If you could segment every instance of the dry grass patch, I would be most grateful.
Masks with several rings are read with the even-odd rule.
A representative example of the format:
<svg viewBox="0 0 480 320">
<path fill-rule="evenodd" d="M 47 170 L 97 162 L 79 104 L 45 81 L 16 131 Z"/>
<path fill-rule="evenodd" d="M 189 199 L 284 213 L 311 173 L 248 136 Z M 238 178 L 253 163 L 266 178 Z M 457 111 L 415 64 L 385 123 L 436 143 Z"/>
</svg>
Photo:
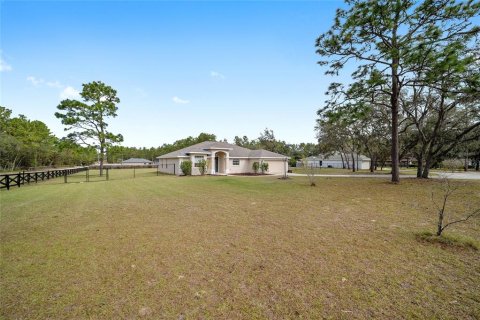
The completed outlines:
<svg viewBox="0 0 480 320">
<path fill-rule="evenodd" d="M 454 247 L 467 248 L 477 250 L 480 248 L 480 243 L 472 238 L 463 236 L 448 234 L 446 231 L 445 235 L 438 236 L 433 233 L 428 231 L 426 231 L 417 233 L 417 237 L 419 240 L 438 244 L 444 247 Z"/>
<path fill-rule="evenodd" d="M 55 181 L 1 193 L 1 316 L 8 319 L 42 319 L 49 318 L 132 319 L 136 318 L 167 319 L 219 319 L 352 318 L 359 319 L 382 318 L 455 318 L 474 319 L 480 317 L 480 256 L 478 251 L 449 249 L 416 240 L 415 233 L 435 227 L 436 215 L 429 197 L 432 188 L 440 188 L 437 181 L 404 180 L 399 186 L 375 179 L 351 179 L 317 178 L 317 187 L 309 187 L 305 177 L 279 181 L 276 177 L 190 177 L 154 176 L 125 180 L 120 170 L 107 182 L 61 184 Z M 464 235 L 479 242 L 480 226 L 474 223 L 452 227 L 446 234 Z M 480 193 L 480 183 L 469 182 L 465 187 Z"/>
</svg>

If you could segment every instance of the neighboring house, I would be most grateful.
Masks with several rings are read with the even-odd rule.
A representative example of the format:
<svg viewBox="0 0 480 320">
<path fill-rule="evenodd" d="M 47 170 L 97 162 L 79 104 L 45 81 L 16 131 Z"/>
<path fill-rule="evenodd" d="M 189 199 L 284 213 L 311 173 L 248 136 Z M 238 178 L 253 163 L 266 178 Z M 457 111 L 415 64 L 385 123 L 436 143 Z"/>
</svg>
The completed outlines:
<svg viewBox="0 0 480 320">
<path fill-rule="evenodd" d="M 207 141 L 157 157 L 157 162 L 159 171 L 178 175 L 182 174 L 180 167 L 181 162 L 187 160 L 192 160 L 192 175 L 199 175 L 200 172 L 197 166 L 198 162 L 203 159 L 207 161 L 207 174 L 221 174 L 219 175 L 253 173 L 252 166 L 254 162 L 267 162 L 269 166 L 268 174 L 284 174 L 288 167 L 288 157 L 280 154 L 264 150 L 252 150 L 232 144 L 224 142 Z"/>
<path fill-rule="evenodd" d="M 328 168 L 328 167 L 335 168 L 350 168 L 353 166 L 353 162 L 351 158 L 351 154 L 341 154 L 337 152 L 329 156 L 317 155 L 319 156 L 313 156 L 306 158 L 307 164 L 309 167 L 313 167 Z M 355 166 L 358 169 L 370 169 L 370 158 L 363 155 L 358 154 L 354 154 Z M 303 161 L 298 161 L 296 166 L 303 166 Z"/>
<path fill-rule="evenodd" d="M 149 160 L 141 158 L 131 158 L 126 160 L 125 160 L 120 163 L 123 165 L 149 165 L 153 164 L 153 162 Z"/>
</svg>

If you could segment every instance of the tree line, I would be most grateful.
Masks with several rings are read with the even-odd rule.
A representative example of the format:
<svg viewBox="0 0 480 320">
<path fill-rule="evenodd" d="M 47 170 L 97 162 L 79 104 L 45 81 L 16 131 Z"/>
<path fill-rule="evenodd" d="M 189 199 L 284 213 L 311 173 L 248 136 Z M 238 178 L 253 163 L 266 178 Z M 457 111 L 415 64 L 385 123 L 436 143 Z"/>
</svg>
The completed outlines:
<svg viewBox="0 0 480 320">
<path fill-rule="evenodd" d="M 97 159 L 97 154 L 95 149 L 90 147 L 83 147 L 73 140 L 69 138 L 58 138 L 52 134 L 46 124 L 38 120 L 31 120 L 22 114 L 12 118 L 12 110 L 0 106 L 0 170 L 7 170 L 12 171 L 20 168 L 22 169 L 35 168 L 46 166 L 83 165 L 89 164 L 93 162 Z"/>
<path fill-rule="evenodd" d="M 308 156 L 317 155 L 319 151 L 317 143 L 302 143 L 296 144 L 288 143 L 284 141 L 276 139 L 273 131 L 267 128 L 256 138 L 250 139 L 246 136 L 234 136 L 233 143 L 239 146 L 251 149 L 263 149 L 285 155 L 290 157 L 290 165 L 294 166 L 298 160 Z M 162 155 L 199 143 L 206 141 L 218 141 L 229 142 L 225 139 L 218 139 L 215 134 L 205 133 L 201 133 L 195 137 L 191 136 L 181 139 L 169 144 L 167 143 L 155 148 L 143 148 L 119 146 L 113 146 L 109 148 L 107 157 L 109 163 L 116 163 L 129 158 L 143 158 L 153 161 L 158 156 Z"/>
<path fill-rule="evenodd" d="M 82 145 L 82 140 L 87 142 L 87 137 L 79 138 L 78 132 L 62 138 L 55 137 L 46 124 L 38 120 L 31 120 L 22 114 L 12 118 L 12 110 L 0 106 L 0 170 L 7 171 L 45 167 L 74 166 L 89 165 L 99 161 L 101 152 L 96 144 L 92 142 Z M 197 137 L 190 136 L 171 143 L 165 143 L 161 146 L 148 148 L 142 147 L 130 147 L 118 145 L 111 142 L 106 145 L 103 154 L 108 163 L 117 163 L 130 158 L 144 158 L 152 161 L 157 157 L 201 142 L 218 140 L 215 134 L 201 133 Z M 290 144 L 276 139 L 273 130 L 266 129 L 255 139 L 250 139 L 246 136 L 241 137 L 236 136 L 233 142 L 238 145 L 252 149 L 264 149 L 289 156 L 292 165 L 298 160 L 304 157 L 318 154 L 317 144 L 311 143 Z M 59 105 L 72 104 L 73 99 Z"/>
</svg>

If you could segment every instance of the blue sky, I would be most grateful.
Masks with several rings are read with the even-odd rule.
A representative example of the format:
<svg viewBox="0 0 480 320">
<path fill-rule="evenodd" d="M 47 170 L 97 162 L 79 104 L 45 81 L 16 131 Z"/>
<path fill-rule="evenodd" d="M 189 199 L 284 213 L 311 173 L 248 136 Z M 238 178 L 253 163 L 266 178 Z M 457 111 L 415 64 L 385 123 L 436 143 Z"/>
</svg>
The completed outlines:
<svg viewBox="0 0 480 320">
<path fill-rule="evenodd" d="M 336 8 L 344 4 L 340 1 L 291 1 L 235 2 L 231 1 L 187 2 L 146 1 L 142 2 L 0 1 L 0 35 L 1 65 L 0 104 L 14 112 L 46 123 L 57 136 L 65 135 L 59 120 L 54 117 L 56 107 L 63 98 L 75 97 L 82 84 L 93 81 L 102 81 L 116 89 L 121 100 L 117 118 L 110 120 L 110 131 L 124 135 L 126 146 L 156 146 L 202 132 L 213 133 L 232 142 L 235 135 L 256 138 L 265 127 L 273 130 L 277 138 L 292 143 L 315 142 L 315 113 L 325 100 L 324 93 L 332 78 L 324 75 L 324 70 L 316 64 L 315 39 L 332 24 Z"/>
</svg>

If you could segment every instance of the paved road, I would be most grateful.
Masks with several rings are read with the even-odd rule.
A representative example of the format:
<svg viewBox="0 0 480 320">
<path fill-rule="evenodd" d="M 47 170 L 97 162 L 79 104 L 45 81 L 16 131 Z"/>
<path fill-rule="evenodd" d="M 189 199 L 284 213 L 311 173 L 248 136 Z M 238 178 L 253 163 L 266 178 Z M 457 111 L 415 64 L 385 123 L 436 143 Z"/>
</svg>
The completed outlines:
<svg viewBox="0 0 480 320">
<path fill-rule="evenodd" d="M 453 173 L 449 172 L 451 173 L 445 173 L 446 177 L 452 179 L 456 179 L 475 180 L 480 180 L 480 172 L 457 172 Z M 437 179 L 438 178 L 441 176 L 437 175 Z"/>
<path fill-rule="evenodd" d="M 315 174 L 316 177 L 338 177 L 361 178 L 386 178 L 390 179 L 392 175 L 386 174 Z M 453 173 L 449 172 L 450 173 L 445 173 L 446 177 L 450 179 L 461 180 L 480 180 L 480 172 L 457 172 Z M 416 178 L 416 175 L 407 175 L 401 174 L 399 179 L 406 178 Z M 289 173 L 288 176 L 308 176 L 305 174 Z M 433 174 L 435 175 L 431 175 L 431 178 L 438 179 L 442 176 L 438 174 Z"/>
</svg>

